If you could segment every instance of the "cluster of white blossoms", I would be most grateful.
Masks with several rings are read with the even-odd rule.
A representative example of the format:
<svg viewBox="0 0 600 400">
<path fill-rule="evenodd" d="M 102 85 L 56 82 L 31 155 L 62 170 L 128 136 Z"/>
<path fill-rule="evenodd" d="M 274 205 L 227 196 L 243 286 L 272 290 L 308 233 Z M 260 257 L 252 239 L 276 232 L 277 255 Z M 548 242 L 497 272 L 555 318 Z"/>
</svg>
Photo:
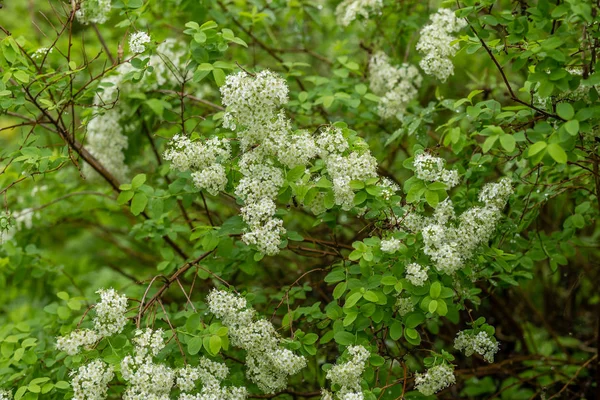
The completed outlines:
<svg viewBox="0 0 600 400">
<path fill-rule="evenodd" d="M 398 298 L 394 306 L 400 316 L 403 316 L 413 311 L 414 311 L 414 304 L 411 298 L 406 298 L 398 297 Z"/>
<path fill-rule="evenodd" d="M 91 350 L 92 346 L 101 339 L 101 336 L 97 334 L 94 330 L 86 329 L 78 329 L 65 336 L 58 337 L 56 346 L 58 350 L 63 351 L 69 355 L 75 355 L 79 353 L 82 347 L 86 350 Z"/>
<path fill-rule="evenodd" d="M 471 330 L 466 331 L 460 331 L 455 339 L 454 346 L 457 350 L 464 351 L 465 355 L 468 357 L 475 353 L 481 355 L 487 362 L 492 363 L 494 360 L 494 355 L 499 351 L 499 343 L 494 337 L 489 335 L 487 332 L 482 330 L 476 333 Z"/>
<path fill-rule="evenodd" d="M 382 252 L 388 253 L 392 254 L 398 251 L 401 247 L 402 242 L 396 238 L 390 237 L 389 239 L 385 239 L 381 240 L 380 249 L 381 247 Z"/>
<path fill-rule="evenodd" d="M 9 211 L 0 211 L 0 244 L 2 244 L 6 241 L 13 237 L 11 236 L 10 233 L 13 228 L 13 219 Z"/>
<path fill-rule="evenodd" d="M 182 392 L 178 400 L 245 400 L 248 395 L 245 387 L 222 387 L 222 381 L 229 375 L 229 370 L 225 364 L 212 361 L 204 357 L 200 357 L 199 366 L 193 367 L 189 365 L 177 371 L 176 383 Z M 196 390 L 196 381 L 200 381 L 202 386 L 199 393 L 193 394 L 188 393 Z"/>
<path fill-rule="evenodd" d="M 447 189 L 449 189 L 459 184 L 460 180 L 458 173 L 458 171 L 445 169 L 445 160 L 439 157 L 435 157 L 427 153 L 421 153 L 414 156 L 414 160 L 413 163 L 416 177 L 424 181 L 433 182 L 440 182 L 445 184 Z"/>
<path fill-rule="evenodd" d="M 345 27 L 349 25 L 359 16 L 361 16 L 365 19 L 369 19 L 370 13 L 379 13 L 383 7 L 383 0 L 343 0 L 336 8 L 337 23 L 341 26 Z"/>
<path fill-rule="evenodd" d="M 127 317 L 125 316 L 127 309 L 127 297 L 124 295 L 120 295 L 112 288 L 108 289 L 99 289 L 96 293 L 100 295 L 101 300 L 95 307 L 96 316 L 94 320 L 94 328 L 99 335 L 104 336 L 111 336 L 120 333 L 123 329 L 127 322 Z"/>
<path fill-rule="evenodd" d="M 379 186 L 382 189 L 381 194 L 383 199 L 387 201 L 389 201 L 395 194 L 401 190 L 400 186 L 396 183 L 390 179 L 386 177 L 382 177 Z"/>
<path fill-rule="evenodd" d="M 225 189 L 227 182 L 226 168 L 222 164 L 230 160 L 231 156 L 231 148 L 228 140 L 214 137 L 205 141 L 200 140 L 196 141 L 191 141 L 187 136 L 181 135 L 175 135 L 171 141 L 168 149 L 164 154 L 165 160 L 171 161 L 171 166 L 180 171 L 192 171 L 192 178 L 195 186 L 201 190 L 203 189 L 212 195 L 216 195 Z"/>
<path fill-rule="evenodd" d="M 88 363 L 81 366 L 75 371 L 70 371 L 71 381 L 71 385 L 73 389 L 73 400 L 104 400 L 107 395 L 109 382 L 113 379 L 114 375 L 113 367 L 107 364 L 103 361 L 99 359 L 95 359 Z"/>
<path fill-rule="evenodd" d="M 96 315 L 93 320 L 94 326 L 94 330 L 86 329 L 76 329 L 66 336 L 58 337 L 56 346 L 58 350 L 63 351 L 70 355 L 75 355 L 79 353 L 82 347 L 88 350 L 103 337 L 110 336 L 121 333 L 127 321 L 125 314 L 127 310 L 127 297 L 123 295 L 119 295 L 114 289 L 100 289 L 96 293 L 100 294 L 101 300 L 95 307 Z"/>
<path fill-rule="evenodd" d="M 53 52 L 54 48 L 52 48 L 42 47 L 38 49 L 31 55 L 32 59 L 36 60 L 43 59 L 47 54 L 51 54 Z"/>
<path fill-rule="evenodd" d="M 135 84 L 124 80 L 125 76 L 135 68 L 128 62 L 118 66 L 114 73 L 103 78 L 99 86 L 103 87 L 103 91 L 97 93 L 94 100 L 94 107 L 97 114 L 88 122 L 85 147 L 97 160 L 102 165 L 119 181 L 126 181 L 129 169 L 125 162 L 125 156 L 124 152 L 128 147 L 129 142 L 126 133 L 135 130 L 138 125 L 135 119 L 125 119 L 130 111 L 129 106 L 121 100 L 129 93 L 142 90 L 153 90 L 162 87 L 172 87 L 180 84 L 180 76 L 186 53 L 181 48 L 181 44 L 172 39 L 167 39 L 157 47 L 156 54 L 151 55 L 148 65 L 153 67 L 152 73 L 146 72 L 142 80 Z M 91 177 L 97 176 L 90 165 L 85 164 L 84 175 Z"/>
<path fill-rule="evenodd" d="M 419 88 L 422 82 L 422 78 L 417 68 L 411 64 L 405 63 L 398 67 L 391 64 L 387 55 L 383 52 L 376 52 L 370 59 L 369 63 L 370 85 L 371 90 L 380 97 L 380 101 L 378 111 L 380 116 L 387 119 L 396 116 L 400 116 L 404 114 L 407 106 L 411 101 L 417 97 Z"/>
<path fill-rule="evenodd" d="M 463 267 L 481 244 L 486 242 L 491 238 L 496 226 L 502 215 L 502 210 L 513 191 L 510 178 L 502 178 L 499 182 L 486 184 L 480 192 L 479 199 L 485 206 L 475 206 L 463 212 L 460 216 L 456 216 L 452 201 L 448 198 L 438 204 L 432 217 L 416 216 L 404 225 L 413 232 L 421 232 L 424 244 L 424 253 L 429 256 L 434 263 L 438 272 L 452 274 Z"/>
<path fill-rule="evenodd" d="M 456 379 L 454 375 L 454 368 L 447 364 L 440 364 L 428 369 L 425 374 L 415 373 L 415 389 L 426 396 L 430 396 L 447 387 L 456 383 Z"/>
<path fill-rule="evenodd" d="M 153 359 L 165 346 L 162 330 L 153 330 L 149 328 L 143 330 L 138 330 L 134 339 L 134 354 L 125 356 L 122 360 L 120 366 L 123 379 L 128 383 L 122 398 L 124 400 L 143 400 L 147 399 L 166 400 L 170 400 L 170 393 L 175 383 L 175 371 L 166 365 L 153 363 Z"/>
<path fill-rule="evenodd" d="M 12 392 L 8 390 L 1 390 L 0 388 L 0 400 L 12 400 L 13 398 Z"/>
<path fill-rule="evenodd" d="M 411 263 L 406 266 L 406 278 L 409 282 L 415 286 L 423 286 L 428 279 L 428 275 L 429 267 L 426 266 L 424 267 L 416 263 Z"/>
<path fill-rule="evenodd" d="M 458 49 L 458 44 L 452 44 L 455 38 L 452 33 L 458 32 L 468 24 L 462 19 L 457 18 L 453 11 L 449 9 L 439 9 L 436 14 L 430 15 L 431 23 L 425 26 L 420 33 L 420 38 L 415 48 L 424 55 L 419 64 L 425 73 L 436 77 L 443 82 L 454 73 L 454 67 L 451 59 L 456 53 Z"/>
<path fill-rule="evenodd" d="M 274 217 L 277 210 L 275 200 L 285 181 L 285 170 L 297 167 L 308 167 L 309 163 L 319 155 L 325 163 L 326 170 L 332 181 L 336 204 L 347 210 L 353 207 L 354 192 L 349 185 L 350 181 L 376 177 L 376 160 L 371 155 L 365 142 L 357 139 L 352 151 L 341 129 L 333 126 L 323 128 L 315 138 L 307 130 L 295 131 L 281 106 L 288 102 L 288 87 L 284 79 L 266 69 L 253 76 L 243 71 L 227 76 L 225 85 L 221 86 L 222 102 L 227 107 L 223 119 L 223 127 L 234 130 L 240 143 L 239 170 L 242 175 L 234 193 L 244 201 L 241 214 L 249 229 L 241 238 L 246 244 L 256 246 L 261 253 L 271 255 L 278 254 L 282 235 L 286 232 L 281 219 Z M 314 206 L 315 213 L 324 212 L 324 207 Z M 212 170 L 205 173 L 217 176 L 220 171 Z M 323 200 L 322 196 L 316 201 Z"/>
<path fill-rule="evenodd" d="M 349 355 L 349 360 L 344 363 L 334 365 L 326 374 L 326 378 L 331 381 L 331 386 L 339 386 L 340 388 L 335 394 L 335 398 L 339 400 L 362 400 L 364 397 L 361 387 L 361 376 L 364 371 L 370 352 L 362 346 L 351 346 L 347 348 Z M 322 400 L 334 400 L 333 396 L 329 391 L 323 390 Z"/>
<path fill-rule="evenodd" d="M 83 24 L 100 24 L 104 23 L 108 19 L 108 15 L 111 10 L 111 0 L 82 0 L 80 3 L 80 8 L 77 10 L 75 15 L 78 21 Z"/>
<path fill-rule="evenodd" d="M 392 237 L 391 238 L 382 240 L 381 241 L 380 247 L 382 252 L 389 253 L 391 254 L 396 252 L 400 249 L 402 241 Z"/>
<path fill-rule="evenodd" d="M 130 35 L 129 44 L 130 51 L 135 54 L 144 53 L 146 49 L 145 45 L 151 42 L 151 38 L 147 33 L 142 31 L 138 31 L 133 33 Z"/>
<path fill-rule="evenodd" d="M 264 393 L 274 393 L 286 388 L 288 376 L 296 374 L 306 366 L 306 359 L 281 346 L 281 340 L 273 325 L 269 321 L 262 319 L 255 320 L 255 310 L 247 307 L 246 299 L 238 295 L 214 289 L 207 297 L 208 307 L 211 312 L 222 321 L 223 325 L 227 327 L 230 340 L 233 345 L 246 350 L 247 377 L 259 387 Z"/>
</svg>

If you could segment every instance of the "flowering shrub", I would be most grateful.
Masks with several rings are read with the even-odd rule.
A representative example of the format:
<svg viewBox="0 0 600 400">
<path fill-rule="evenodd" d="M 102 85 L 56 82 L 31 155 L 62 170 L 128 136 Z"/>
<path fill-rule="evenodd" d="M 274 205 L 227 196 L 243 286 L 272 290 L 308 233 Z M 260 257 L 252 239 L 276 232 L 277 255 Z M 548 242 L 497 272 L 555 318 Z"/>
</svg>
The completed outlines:
<svg viewBox="0 0 600 400">
<path fill-rule="evenodd" d="M 383 0 L 215 0 L 58 0 L 49 2 L 6 2 L 2 11 L 0 58 L 0 285 L 0 399 L 240 400 L 254 398 L 344 400 L 593 398 L 600 391 L 598 257 L 600 196 L 599 11 L 597 3 L 581 0 L 419 2 Z"/>
</svg>

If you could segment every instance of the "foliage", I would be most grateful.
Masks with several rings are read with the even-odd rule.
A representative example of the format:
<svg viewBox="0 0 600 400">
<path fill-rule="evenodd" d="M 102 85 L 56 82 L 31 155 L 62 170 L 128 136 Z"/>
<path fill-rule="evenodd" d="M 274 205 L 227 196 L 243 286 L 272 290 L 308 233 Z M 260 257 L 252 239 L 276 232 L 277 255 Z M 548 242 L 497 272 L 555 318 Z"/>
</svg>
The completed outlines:
<svg viewBox="0 0 600 400">
<path fill-rule="evenodd" d="M 377 0 L 50 0 L 46 2 L 7 2 L 0 12 L 2 36 L 0 47 L 0 191 L 4 205 L 0 220 L 0 388 L 0 399 L 169 399 L 320 398 L 325 400 L 455 398 L 483 399 L 592 398 L 600 381 L 600 307 L 598 249 L 600 200 L 599 5 L 589 0 L 450 1 L 436 2 Z"/>
</svg>

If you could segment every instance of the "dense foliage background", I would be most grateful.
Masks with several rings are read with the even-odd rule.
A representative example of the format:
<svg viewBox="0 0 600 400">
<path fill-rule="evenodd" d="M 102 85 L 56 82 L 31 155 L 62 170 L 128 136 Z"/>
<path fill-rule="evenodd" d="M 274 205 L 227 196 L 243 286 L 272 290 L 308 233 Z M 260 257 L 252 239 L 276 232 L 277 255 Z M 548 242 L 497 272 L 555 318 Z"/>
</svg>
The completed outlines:
<svg viewBox="0 0 600 400">
<path fill-rule="evenodd" d="M 430 394 L 418 384 L 440 366 L 452 372 L 429 397 L 477 399 L 600 399 L 600 276 L 598 247 L 600 199 L 600 108 L 599 99 L 600 3 L 587 0 L 450 1 L 334 0 L 74 0 L 6 1 L 0 12 L 0 191 L 3 212 L 0 216 L 0 373 L 0 399 L 68 399 L 74 396 L 71 372 L 98 358 L 115 369 L 106 396 L 120 399 L 129 386 L 122 363 L 136 345 L 136 326 L 163 330 L 166 346 L 152 361 L 173 369 L 198 364 L 201 356 L 226 364 L 230 371 L 223 384 L 247 388 L 248 398 L 333 398 L 321 389 L 336 391 L 339 399 L 418 399 Z M 246 371 L 253 350 L 239 345 L 240 326 L 208 307 L 207 296 L 213 287 L 243 296 L 260 318 L 273 322 L 276 345 L 304 358 L 305 366 L 277 390 L 265 390 Z M 112 288 L 127 296 L 127 324 L 114 335 L 103 335 L 78 355 L 57 349 L 57 337 L 93 327 L 100 288 Z M 458 333 L 486 336 L 492 350 L 466 353 L 455 342 Z M 211 138 L 227 148 L 205 163 L 191 161 Z M 336 367 L 347 361 L 357 369 L 352 385 L 335 384 Z M 336 133 L 345 147 L 337 156 L 320 144 Z M 257 192 L 275 190 L 265 203 L 250 209 Z M 370 353 L 367 361 L 353 355 L 357 344 Z M 151 41 L 130 41 L 135 32 L 147 32 Z M 446 165 L 418 167 L 424 156 Z M 137 398 L 178 398 L 181 386 L 163 396 Z M 247 167 L 248 154 L 261 154 L 256 165 Z M 443 232 L 432 240 L 432 225 Z M 446 15 L 438 24 L 431 16 Z"/>
</svg>

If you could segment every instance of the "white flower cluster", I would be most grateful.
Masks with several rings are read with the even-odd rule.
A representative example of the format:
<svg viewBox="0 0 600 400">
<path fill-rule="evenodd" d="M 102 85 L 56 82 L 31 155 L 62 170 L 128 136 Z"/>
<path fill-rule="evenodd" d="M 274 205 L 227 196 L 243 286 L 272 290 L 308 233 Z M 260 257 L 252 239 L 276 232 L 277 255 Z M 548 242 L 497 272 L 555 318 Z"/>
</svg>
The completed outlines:
<svg viewBox="0 0 600 400">
<path fill-rule="evenodd" d="M 124 400 L 144 400 L 148 399 L 161 400 L 169 400 L 171 390 L 175 383 L 175 371 L 167 366 L 162 364 L 155 364 L 152 359 L 165 347 L 162 329 L 154 331 L 148 327 L 146 330 L 140 330 L 136 331 L 136 336 L 133 340 L 135 344 L 134 351 L 134 355 L 129 355 L 123 358 L 120 365 L 123 379 L 128 383 L 122 398 Z"/>
<path fill-rule="evenodd" d="M 183 135 L 175 135 L 170 143 L 170 147 L 164 154 L 165 160 L 171 161 L 172 167 L 180 171 L 192 171 L 192 176 L 194 184 L 200 190 L 204 189 L 212 195 L 217 195 L 219 192 L 224 190 L 227 183 L 227 177 L 225 168 L 222 164 L 230 160 L 231 156 L 231 148 L 229 142 L 225 139 L 221 139 L 214 137 L 205 141 L 192 141 L 187 137 Z"/>
<path fill-rule="evenodd" d="M 12 392 L 8 390 L 4 390 L 0 389 L 0 400 L 12 400 L 13 398 Z"/>
<path fill-rule="evenodd" d="M 63 351 L 69 355 L 76 355 L 81 351 L 81 347 L 90 351 L 92 346 L 101 339 L 101 336 L 97 334 L 94 330 L 84 329 L 78 329 L 65 336 L 58 337 L 56 346 L 58 350 Z"/>
<path fill-rule="evenodd" d="M 129 42 L 130 51 L 135 54 L 144 53 L 146 49 L 145 45 L 151 42 L 151 38 L 147 33 L 142 31 L 131 33 L 130 37 Z"/>
<path fill-rule="evenodd" d="M 391 64 L 388 56 L 383 52 L 376 52 L 370 59 L 369 63 L 370 85 L 371 90 L 381 98 L 378 110 L 380 116 L 387 119 L 396 116 L 400 116 L 404 114 L 407 106 L 411 101 L 417 97 L 419 88 L 422 82 L 422 78 L 417 68 L 411 64 L 405 63 L 398 67 Z"/>
<path fill-rule="evenodd" d="M 411 263 L 406 266 L 406 278 L 409 282 L 415 286 L 423 286 L 428 279 L 428 273 L 429 267 L 426 266 L 424 267 L 416 263 Z"/>
<path fill-rule="evenodd" d="M 98 107 L 99 114 L 89 121 L 87 126 L 86 147 L 95 159 L 120 181 L 126 180 L 129 170 L 126 164 L 124 151 L 128 148 L 128 140 L 124 133 L 126 126 L 121 120 L 124 113 L 123 106 L 118 102 L 120 93 L 131 88 L 123 83 L 123 76 L 134 68 L 128 62 L 119 66 L 116 70 L 116 74 L 108 76 L 101 81 L 102 92 L 96 94 L 94 102 Z M 96 177 L 95 171 L 87 163 L 84 168 L 84 176 Z M 109 109 L 103 111 L 102 106 Z"/>
<path fill-rule="evenodd" d="M 384 176 L 378 186 L 382 189 L 382 198 L 387 201 L 389 201 L 395 194 L 401 190 L 400 186 L 390 179 Z"/>
<path fill-rule="evenodd" d="M 201 356 L 198 367 L 187 366 L 177 371 L 177 386 L 183 391 L 178 400 L 245 400 L 247 397 L 247 391 L 245 387 L 222 387 L 221 382 L 229 375 L 229 370 L 225 364 L 215 362 Z M 200 381 L 202 386 L 200 392 L 196 394 L 187 393 L 196 390 L 196 381 Z"/>
<path fill-rule="evenodd" d="M 267 70 L 252 76 L 245 72 L 240 72 L 227 77 L 225 85 L 221 87 L 222 102 L 228 108 L 223 118 L 223 126 L 236 131 L 242 153 L 239 162 L 239 169 L 243 176 L 236 188 L 235 194 L 246 202 L 240 213 L 250 230 L 241 237 L 245 243 L 257 246 L 260 252 L 271 255 L 279 252 L 280 237 L 285 233 L 282 221 L 274 216 L 277 209 L 274 201 L 285 181 L 284 168 L 305 167 L 319 154 L 324 160 L 329 174 L 332 179 L 335 203 L 347 210 L 353 207 L 354 191 L 349 187 L 350 180 L 361 180 L 376 176 L 376 161 L 361 142 L 356 146 L 358 150 L 349 152 L 348 142 L 339 128 L 329 127 L 322 130 L 315 139 L 308 131 L 294 131 L 289 120 L 281 108 L 288 101 L 288 88 L 286 82 L 274 73 Z M 316 206 L 315 211 L 322 212 L 324 208 Z"/>
<path fill-rule="evenodd" d="M 127 318 L 125 314 L 127 310 L 127 297 L 124 295 L 119 295 L 114 289 L 110 288 L 111 289 L 99 289 L 96 293 L 100 295 L 101 300 L 95 307 L 96 317 L 94 320 L 94 327 L 97 333 L 102 336 L 111 336 L 120 333 L 123 329 L 127 322 Z"/>
<path fill-rule="evenodd" d="M 399 250 L 401 246 L 401 241 L 395 238 L 391 237 L 392 238 L 382 240 L 380 245 L 382 253 L 383 252 L 393 254 Z"/>
<path fill-rule="evenodd" d="M 414 311 L 414 305 L 412 301 L 412 299 L 399 297 L 396 302 L 395 305 L 396 311 L 397 309 L 399 316 L 403 316 L 413 311 Z"/>
<path fill-rule="evenodd" d="M 157 47 L 157 54 L 151 55 L 148 65 L 153 67 L 153 73 L 146 73 L 141 81 L 136 84 L 124 81 L 125 75 L 133 70 L 133 66 L 129 63 L 122 64 L 116 69 L 116 73 L 103 78 L 100 85 L 104 90 L 96 94 L 94 101 L 98 114 L 87 124 L 86 148 L 106 169 L 120 181 L 126 180 L 130 169 L 126 165 L 124 152 L 128 147 L 128 139 L 125 132 L 133 131 L 136 127 L 135 119 L 125 121 L 129 111 L 128 105 L 118 100 L 128 93 L 142 90 L 153 90 L 163 86 L 172 87 L 179 84 L 181 71 L 186 53 L 180 49 L 181 45 L 173 39 L 167 39 Z M 84 168 L 84 175 L 92 177 L 97 176 L 91 167 L 86 164 Z"/>
<path fill-rule="evenodd" d="M 340 400 L 362 400 L 364 397 L 361 387 L 361 376 L 364 371 L 370 352 L 362 346 L 351 346 L 347 349 L 350 357 L 347 362 L 335 365 L 326 373 L 326 378 L 331 381 L 331 386 L 340 386 L 340 388 L 336 393 L 336 398 Z M 333 400 L 332 394 L 324 390 L 322 399 L 329 399 Z"/>
<path fill-rule="evenodd" d="M 343 0 L 336 8 L 337 23 L 341 26 L 345 27 L 349 25 L 359 16 L 361 16 L 365 19 L 369 19 L 369 14 L 379 12 L 383 7 L 383 0 Z"/>
<path fill-rule="evenodd" d="M 103 24 L 108 18 L 108 14 L 111 10 L 111 0 L 84 0 L 80 3 L 80 7 L 75 14 L 78 21 L 83 24 Z"/>
<path fill-rule="evenodd" d="M 438 12 L 430 17 L 431 23 L 425 26 L 420 33 L 420 38 L 415 48 L 424 55 L 419 64 L 425 73 L 436 77 L 443 82 L 454 73 L 454 66 L 450 58 L 454 56 L 458 49 L 458 45 L 450 43 L 456 40 L 452 33 L 458 32 L 468 24 L 462 19 L 457 18 L 453 11 L 448 9 L 439 9 Z"/>
<path fill-rule="evenodd" d="M 88 351 L 97 342 L 105 336 L 110 336 L 121 333 L 127 321 L 125 314 L 127 310 L 127 297 L 123 295 L 119 295 L 113 288 L 109 289 L 101 289 L 96 292 L 101 295 L 101 300 L 95 307 L 96 315 L 93 320 L 94 326 L 94 330 L 86 329 L 79 329 L 72 331 L 69 335 L 57 338 L 57 349 L 65 352 L 70 355 L 77 355 L 81 350 L 81 346 Z"/>
<path fill-rule="evenodd" d="M 74 393 L 73 400 L 104 400 L 107 396 L 109 382 L 114 378 L 114 371 L 112 366 L 110 366 L 100 359 L 97 359 L 79 367 L 77 371 L 71 371 L 70 376 L 72 377 L 71 384 Z"/>
<path fill-rule="evenodd" d="M 295 139 L 288 119 L 280 108 L 288 99 L 288 88 L 286 82 L 274 73 L 267 70 L 259 73 L 254 77 L 242 72 L 228 76 L 225 85 L 221 87 L 222 103 L 228 107 L 223 119 L 224 127 L 235 130 L 240 141 L 242 155 L 239 163 L 240 171 L 243 176 L 234 192 L 246 202 L 241 211 L 242 216 L 250 230 L 241 237 L 246 244 L 255 245 L 261 253 L 271 255 L 278 253 L 281 237 L 285 232 L 282 220 L 274 217 L 276 206 L 274 200 L 284 182 L 284 174 L 281 168 L 275 165 L 276 160 L 298 162 L 312 158 L 316 152 L 314 144 L 309 141 L 307 147 L 304 139 L 311 137 L 302 133 L 303 139 Z"/>
<path fill-rule="evenodd" d="M 499 343 L 494 337 L 489 335 L 486 331 L 480 331 L 476 333 L 470 330 L 468 331 L 462 331 L 458 333 L 454 343 L 455 348 L 460 351 L 464 351 L 465 355 L 468 357 L 475 353 L 481 355 L 487 362 L 492 363 L 494 360 L 494 355 L 499 351 Z"/>
<path fill-rule="evenodd" d="M 332 179 L 334 196 L 336 204 L 341 206 L 342 210 L 350 210 L 354 205 L 354 192 L 350 186 L 350 182 L 354 180 L 361 181 L 377 176 L 377 161 L 368 150 L 361 153 L 354 151 L 347 155 L 333 153 L 328 155 L 325 159 L 327 170 Z M 326 135 L 329 133 L 325 132 L 322 134 Z"/>
<path fill-rule="evenodd" d="M 415 388 L 421 393 L 426 396 L 430 396 L 447 387 L 455 384 L 456 380 L 453 367 L 447 364 L 440 364 L 428 369 L 425 374 L 415 373 Z"/>
<path fill-rule="evenodd" d="M 288 349 L 283 348 L 280 344 L 281 340 L 274 327 L 269 321 L 263 319 L 255 320 L 255 310 L 247 307 L 246 300 L 240 296 L 215 289 L 207 297 L 209 310 L 217 317 L 221 319 L 224 326 L 228 327 L 228 333 L 233 345 L 246 350 L 247 377 L 253 382 L 265 393 L 275 393 L 286 388 L 288 376 L 298 373 L 302 368 L 306 367 L 306 359 L 302 356 L 298 356 Z"/>
<path fill-rule="evenodd" d="M 52 53 L 54 48 L 50 48 L 42 47 L 38 49 L 30 56 L 35 60 L 42 59 L 48 54 L 50 54 Z"/>
<path fill-rule="evenodd" d="M 2 211 L 0 214 L 0 245 L 12 238 L 11 232 L 13 228 L 13 219 L 10 212 L 6 211 Z"/>
<path fill-rule="evenodd" d="M 496 225 L 502 215 L 501 210 L 506 204 L 508 197 L 513 193 L 509 178 L 503 178 L 497 183 L 491 183 L 484 186 L 479 194 L 479 200 L 484 202 L 485 206 L 476 206 L 467 210 L 457 217 L 454 211 L 453 203 L 449 198 L 438 204 L 434 213 L 433 217 L 427 217 L 413 218 L 419 220 L 419 224 L 414 224 L 409 228 L 415 232 L 421 231 L 424 243 L 424 253 L 434 261 L 438 272 L 452 274 L 463 267 L 466 261 L 471 258 L 478 247 L 489 240 L 493 233 Z"/>
<path fill-rule="evenodd" d="M 439 157 L 435 157 L 427 153 L 421 153 L 414 156 L 413 164 L 415 169 L 415 174 L 418 179 L 431 182 L 441 182 L 445 184 L 447 189 L 449 189 L 457 185 L 460 181 L 458 171 L 445 169 L 445 160 Z"/>
<path fill-rule="evenodd" d="M 486 184 L 481 190 L 478 197 L 479 201 L 485 203 L 487 207 L 494 207 L 500 210 L 504 208 L 508 199 L 513 192 L 512 184 L 510 179 L 504 176 L 499 182 Z"/>
</svg>

